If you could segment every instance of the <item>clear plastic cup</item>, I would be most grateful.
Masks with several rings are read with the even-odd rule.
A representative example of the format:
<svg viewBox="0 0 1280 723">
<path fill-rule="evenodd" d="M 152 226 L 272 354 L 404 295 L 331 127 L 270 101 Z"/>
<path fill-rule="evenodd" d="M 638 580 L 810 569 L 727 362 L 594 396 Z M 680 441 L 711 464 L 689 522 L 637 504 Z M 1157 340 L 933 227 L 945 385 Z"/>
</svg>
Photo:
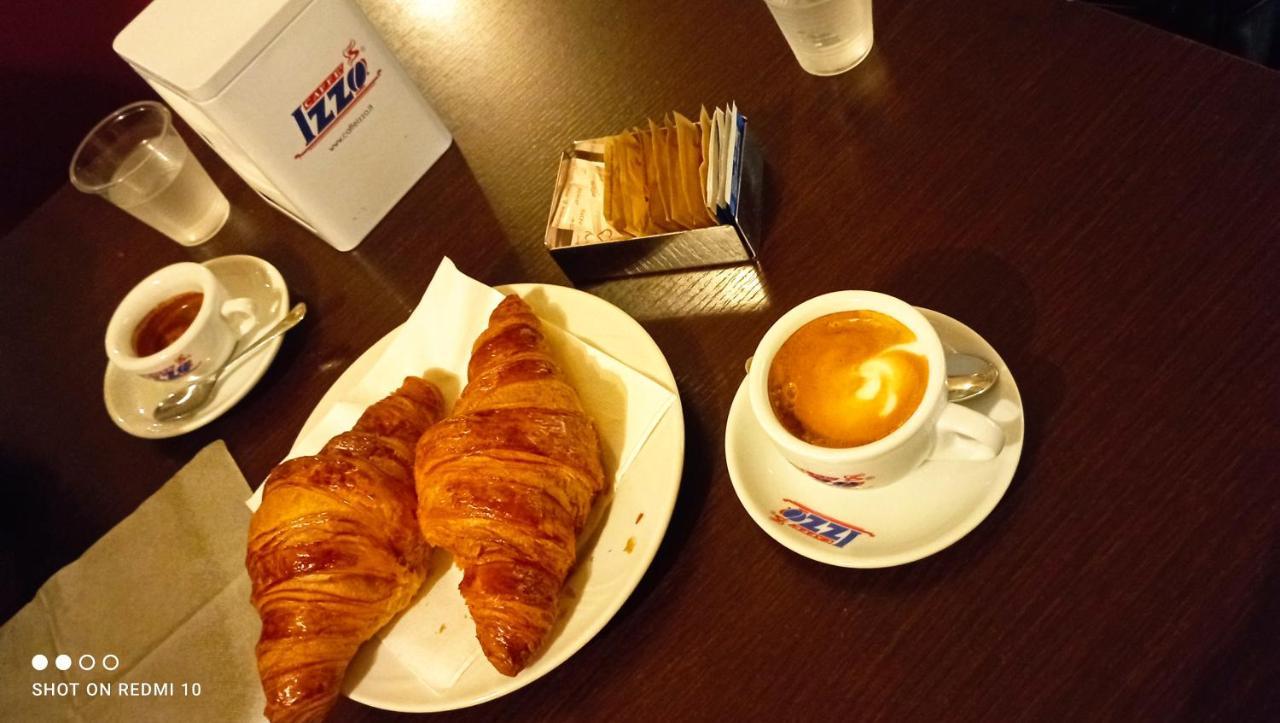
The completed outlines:
<svg viewBox="0 0 1280 723">
<path fill-rule="evenodd" d="M 802 68 L 811 74 L 823 76 L 842 73 L 858 65 L 870 52 L 873 43 L 872 0 L 764 0 Z"/>
<path fill-rule="evenodd" d="M 229 203 L 188 148 L 174 127 L 170 111 L 160 103 L 142 100 L 119 109 L 97 124 L 77 148 L 70 165 L 70 180 L 77 189 L 102 196 L 118 207 L 179 243 L 190 247 L 202 243 L 220 231 L 229 214 Z"/>
</svg>

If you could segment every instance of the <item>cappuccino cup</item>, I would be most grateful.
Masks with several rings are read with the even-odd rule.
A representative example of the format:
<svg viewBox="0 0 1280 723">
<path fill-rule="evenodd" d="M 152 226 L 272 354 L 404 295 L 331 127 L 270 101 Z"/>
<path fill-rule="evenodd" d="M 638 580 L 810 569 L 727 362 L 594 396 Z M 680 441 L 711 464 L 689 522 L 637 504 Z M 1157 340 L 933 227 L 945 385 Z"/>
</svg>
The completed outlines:
<svg viewBox="0 0 1280 723">
<path fill-rule="evenodd" d="M 184 262 L 164 267 L 145 278 L 124 297 L 109 320 L 105 338 L 106 351 L 111 363 L 120 369 L 154 381 L 193 381 L 216 372 L 225 364 L 239 340 L 257 325 L 257 317 L 253 302 L 247 298 L 229 298 L 226 290 L 211 271 L 198 263 Z"/>
<path fill-rule="evenodd" d="M 789 310 L 764 334 L 753 356 L 747 380 L 749 401 L 755 417 L 772 443 L 793 466 L 819 482 L 835 487 L 864 489 L 890 485 L 930 459 L 982 461 L 997 456 L 1005 445 L 1004 433 L 993 420 L 975 410 L 947 401 L 945 351 L 934 329 L 917 309 L 897 298 L 871 291 L 839 291 L 813 298 Z"/>
</svg>

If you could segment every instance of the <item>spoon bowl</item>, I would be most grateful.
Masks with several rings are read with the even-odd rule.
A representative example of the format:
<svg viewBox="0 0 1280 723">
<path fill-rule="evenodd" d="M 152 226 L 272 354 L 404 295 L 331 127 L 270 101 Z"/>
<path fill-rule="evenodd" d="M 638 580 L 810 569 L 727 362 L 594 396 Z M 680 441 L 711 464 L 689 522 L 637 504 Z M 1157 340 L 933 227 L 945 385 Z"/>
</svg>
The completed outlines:
<svg viewBox="0 0 1280 723">
<path fill-rule="evenodd" d="M 947 391 L 949 402 L 959 402 L 977 397 L 992 388 L 998 380 L 1000 369 L 987 360 L 980 357 L 956 352 L 948 351 L 946 355 Z"/>
</svg>

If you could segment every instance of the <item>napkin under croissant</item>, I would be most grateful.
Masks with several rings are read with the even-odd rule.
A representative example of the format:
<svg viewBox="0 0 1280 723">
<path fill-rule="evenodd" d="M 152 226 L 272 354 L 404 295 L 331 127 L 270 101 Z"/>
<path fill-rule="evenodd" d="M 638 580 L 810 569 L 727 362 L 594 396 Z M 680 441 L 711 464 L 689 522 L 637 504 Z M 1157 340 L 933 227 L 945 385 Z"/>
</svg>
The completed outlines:
<svg viewBox="0 0 1280 723">
<path fill-rule="evenodd" d="M 560 590 L 575 561 L 577 540 L 595 499 L 605 488 L 598 436 L 579 399 L 551 357 L 537 317 L 523 300 L 513 295 L 505 298 L 491 315 L 489 326 L 475 341 L 468 369 L 468 382 L 452 414 L 426 431 L 418 442 L 415 469 L 421 530 L 430 544 L 448 549 L 464 572 L 460 588 L 476 626 L 483 653 L 500 673 L 514 676 L 536 655 L 555 621 Z"/>
<path fill-rule="evenodd" d="M 264 623 L 256 652 L 267 703 L 265 714 L 271 721 L 312 721 L 322 719 L 336 701 L 345 671 L 360 645 L 409 604 L 426 577 L 429 549 L 415 522 L 416 500 L 412 471 L 414 445 L 423 431 L 441 417 L 444 405 L 438 388 L 418 377 L 408 377 L 398 391 L 367 409 L 351 431 L 335 436 L 317 455 L 289 460 L 276 467 L 267 480 L 261 505 L 252 518 L 246 563 L 252 583 L 252 600 Z"/>
</svg>

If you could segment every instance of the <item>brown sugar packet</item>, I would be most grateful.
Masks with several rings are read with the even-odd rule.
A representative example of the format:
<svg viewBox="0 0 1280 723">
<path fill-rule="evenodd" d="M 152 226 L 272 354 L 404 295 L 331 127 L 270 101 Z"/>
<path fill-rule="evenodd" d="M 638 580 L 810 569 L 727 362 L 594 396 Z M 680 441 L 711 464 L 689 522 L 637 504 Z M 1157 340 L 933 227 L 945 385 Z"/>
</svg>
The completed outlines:
<svg viewBox="0 0 1280 723">
<path fill-rule="evenodd" d="M 662 150 L 662 160 L 668 177 L 667 190 L 672 217 L 680 229 L 690 228 L 691 215 L 686 207 L 684 189 L 685 183 L 682 177 L 679 155 L 678 136 L 674 121 L 669 115 L 661 131 L 663 139 Z"/>
<path fill-rule="evenodd" d="M 611 160 L 613 169 L 611 185 L 614 192 L 613 211 L 616 216 L 616 228 L 627 232 L 627 207 L 626 172 L 628 149 L 625 143 L 623 134 L 617 134 L 611 137 L 613 147 Z"/>
<path fill-rule="evenodd" d="M 625 218 L 623 212 L 621 198 L 621 179 L 622 175 L 618 148 L 619 144 L 616 135 L 604 139 L 604 190 L 603 209 L 606 220 L 611 227 L 620 231 L 625 229 Z"/>
<path fill-rule="evenodd" d="M 620 135 L 620 147 L 623 151 L 623 161 L 621 165 L 624 208 L 625 230 L 635 236 L 650 234 L 650 224 L 646 186 L 645 159 L 643 147 L 637 132 L 631 131 Z"/>
<path fill-rule="evenodd" d="M 674 231 L 679 228 L 672 217 L 668 199 L 663 195 L 663 165 L 657 161 L 657 147 L 660 142 L 657 125 L 649 118 L 647 133 L 641 131 L 644 141 L 644 147 L 646 154 L 646 178 L 650 207 L 650 221 L 655 233 Z"/>
<path fill-rule="evenodd" d="M 691 120 L 679 113 L 675 113 L 682 200 L 681 207 L 687 215 L 688 228 L 700 228 L 715 224 L 714 220 L 706 211 L 701 190 L 699 167 L 702 162 L 702 143 L 700 130 Z"/>
<path fill-rule="evenodd" d="M 701 158 L 699 169 L 701 204 L 711 220 L 713 225 L 718 222 L 715 218 L 713 205 L 710 201 L 710 192 L 708 188 L 708 179 L 711 161 L 710 150 L 712 135 L 712 118 L 704 106 L 700 107 L 699 128 L 700 134 Z"/>
<path fill-rule="evenodd" d="M 654 160 L 659 166 L 659 191 L 663 197 L 668 219 L 668 226 L 673 230 L 681 229 L 680 216 L 676 205 L 678 198 L 674 188 L 675 180 L 675 170 L 672 165 L 670 157 L 670 138 L 672 134 L 671 130 L 664 126 L 657 126 L 654 131 Z"/>
</svg>

